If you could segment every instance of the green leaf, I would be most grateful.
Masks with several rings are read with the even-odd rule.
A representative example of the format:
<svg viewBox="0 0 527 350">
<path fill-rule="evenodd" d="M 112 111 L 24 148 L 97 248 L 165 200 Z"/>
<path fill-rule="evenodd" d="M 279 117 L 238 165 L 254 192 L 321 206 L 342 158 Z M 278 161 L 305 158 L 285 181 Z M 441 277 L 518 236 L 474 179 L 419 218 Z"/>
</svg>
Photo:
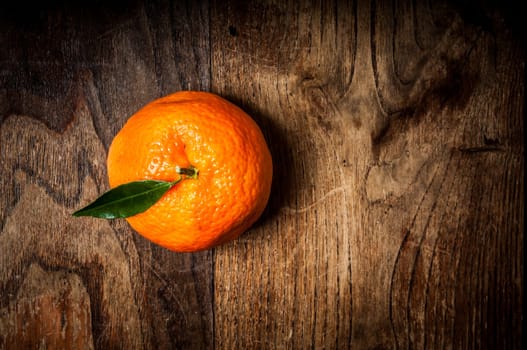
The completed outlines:
<svg viewBox="0 0 527 350">
<path fill-rule="evenodd" d="M 152 180 L 137 181 L 124 184 L 108 191 L 93 202 L 87 206 L 71 214 L 76 217 L 83 216 L 89 216 L 106 219 L 123 218 L 129 217 L 145 211 L 158 201 L 168 190 L 181 180 L 171 182 Z"/>
</svg>

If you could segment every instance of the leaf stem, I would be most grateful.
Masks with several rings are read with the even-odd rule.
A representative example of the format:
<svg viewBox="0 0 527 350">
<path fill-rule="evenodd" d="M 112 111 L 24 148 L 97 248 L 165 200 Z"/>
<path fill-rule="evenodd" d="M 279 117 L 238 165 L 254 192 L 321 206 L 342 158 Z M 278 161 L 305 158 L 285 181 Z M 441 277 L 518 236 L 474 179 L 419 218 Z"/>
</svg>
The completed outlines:
<svg viewBox="0 0 527 350">
<path fill-rule="evenodd" d="M 182 168 L 178 166 L 176 166 L 176 172 L 181 175 L 185 175 L 186 176 L 194 179 L 198 178 L 199 170 L 192 166 L 191 166 L 187 168 Z"/>
</svg>

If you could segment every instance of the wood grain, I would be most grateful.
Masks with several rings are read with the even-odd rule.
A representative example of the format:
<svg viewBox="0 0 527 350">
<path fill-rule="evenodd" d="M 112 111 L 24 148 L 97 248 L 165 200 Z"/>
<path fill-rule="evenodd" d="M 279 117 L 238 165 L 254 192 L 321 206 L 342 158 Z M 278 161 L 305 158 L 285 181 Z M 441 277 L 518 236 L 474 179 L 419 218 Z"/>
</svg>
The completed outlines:
<svg viewBox="0 0 527 350">
<path fill-rule="evenodd" d="M 381 349 L 415 348 L 432 349 L 522 349 L 524 228 L 524 99 L 525 50 L 513 9 L 485 2 L 369 1 L 199 1 L 175 2 L 159 0 L 103 4 L 85 1 L 81 6 L 55 2 L 34 7 L 0 5 L 0 106 L 0 349 L 37 348 L 110 349 L 280 349 Z M 254 117 L 267 138 L 275 164 L 272 194 L 267 210 L 256 225 L 236 241 L 200 254 L 176 254 L 156 246 L 136 234 L 125 222 L 71 218 L 71 213 L 107 189 L 105 158 L 110 141 L 131 114 L 152 99 L 181 89 L 212 90 L 240 105 Z"/>
<path fill-rule="evenodd" d="M 185 348 L 211 348 L 213 336 L 212 252 L 182 255 L 170 253 L 145 241 L 124 223 L 72 218 L 70 214 L 108 189 L 105 166 L 106 151 L 113 137 L 131 114 L 150 100 L 180 89 L 209 89 L 208 7 L 200 5 L 159 2 L 146 4 L 129 3 L 124 13 L 112 4 L 104 5 L 49 7 L 2 22 L 2 46 L 9 49 L 2 53 L 2 94 L 1 157 L 2 161 L 1 202 L 2 233 L 0 240 L 2 255 L 0 286 L 1 295 L 0 348 L 21 348 L 33 340 L 41 346 L 60 348 L 63 343 L 74 348 L 126 349 L 180 347 Z M 37 284 L 32 269 L 38 269 L 40 279 L 53 280 L 56 273 L 67 274 L 63 283 L 81 283 L 77 291 L 83 298 L 59 297 L 52 283 L 46 288 L 24 292 L 23 286 Z M 77 344 L 68 335 L 68 326 L 83 327 L 87 335 Z M 43 299 L 48 310 L 28 320 L 26 307 L 42 307 Z M 61 315 L 60 334 L 45 331 L 56 320 L 56 314 Z M 89 322 L 70 311 L 83 309 Z M 185 20 L 181 12 L 190 15 Z"/>
<path fill-rule="evenodd" d="M 521 98 L 512 106 L 502 88 L 509 85 L 511 94 L 523 94 L 522 81 L 506 73 L 511 62 L 522 60 L 520 51 L 496 47 L 507 40 L 495 37 L 449 8 L 432 9 L 415 3 L 362 2 L 348 3 L 341 1 L 326 5 L 303 3 L 214 4 L 212 12 L 213 69 L 212 88 L 240 103 L 255 116 L 267 132 L 277 165 L 274 210 L 263 224 L 234 244 L 217 249 L 215 264 L 216 307 L 227 312 L 216 312 L 216 345 L 220 348 L 275 348 L 399 348 L 467 348 L 475 344 L 519 345 L 520 316 L 506 317 L 521 305 L 520 268 L 521 250 L 516 250 L 505 259 L 497 246 L 514 241 L 514 247 L 522 247 L 520 202 L 496 204 L 503 193 L 522 194 L 523 182 L 509 173 L 522 170 L 521 119 Z M 506 278 L 509 297 L 494 294 Z M 489 328 L 488 317 L 509 320 Z M 503 264 L 500 273 L 492 266 Z"/>
</svg>

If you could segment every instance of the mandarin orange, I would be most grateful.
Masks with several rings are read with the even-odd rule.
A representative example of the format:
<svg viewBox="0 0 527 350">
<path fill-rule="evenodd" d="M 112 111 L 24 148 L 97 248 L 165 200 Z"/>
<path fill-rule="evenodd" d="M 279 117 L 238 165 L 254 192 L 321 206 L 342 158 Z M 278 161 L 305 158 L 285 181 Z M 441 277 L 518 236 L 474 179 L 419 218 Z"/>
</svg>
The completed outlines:
<svg viewBox="0 0 527 350">
<path fill-rule="evenodd" d="M 109 181 L 112 188 L 129 182 L 148 179 L 174 181 L 182 176 L 179 169 L 196 169 L 197 176 L 189 177 L 173 186 L 158 202 L 142 213 L 126 218 L 130 225 L 139 233 L 151 241 L 171 250 L 185 252 L 204 250 L 236 238 L 250 227 L 261 215 L 269 198 L 273 172 L 271 155 L 261 130 L 251 117 L 235 105 L 213 93 L 184 91 L 161 98 L 148 104 L 133 115 L 115 137 L 110 147 L 107 162 Z"/>
</svg>

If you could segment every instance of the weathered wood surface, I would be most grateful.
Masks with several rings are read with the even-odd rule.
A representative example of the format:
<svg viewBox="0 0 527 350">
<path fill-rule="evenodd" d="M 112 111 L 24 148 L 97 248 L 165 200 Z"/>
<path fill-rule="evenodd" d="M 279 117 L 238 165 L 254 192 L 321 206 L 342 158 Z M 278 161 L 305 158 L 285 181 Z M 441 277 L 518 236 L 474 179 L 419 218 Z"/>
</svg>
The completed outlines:
<svg viewBox="0 0 527 350">
<path fill-rule="evenodd" d="M 446 3 L 419 1 L 357 1 L 323 2 L 287 1 L 133 2 L 127 4 L 39 5 L 31 10 L 1 5 L 0 15 L 0 348 L 150 349 L 165 348 L 269 349 L 512 348 L 522 349 L 524 165 L 523 124 L 525 55 L 511 12 L 489 5 L 463 8 Z M 70 213 L 108 189 L 104 159 L 112 138 L 132 113 L 152 99 L 182 89 L 211 90 L 232 100 L 249 112 L 261 126 L 270 145 L 275 165 L 273 192 L 267 211 L 257 225 L 236 241 L 207 252 L 178 255 L 155 246 L 134 233 L 125 222 L 72 218 Z"/>
</svg>

